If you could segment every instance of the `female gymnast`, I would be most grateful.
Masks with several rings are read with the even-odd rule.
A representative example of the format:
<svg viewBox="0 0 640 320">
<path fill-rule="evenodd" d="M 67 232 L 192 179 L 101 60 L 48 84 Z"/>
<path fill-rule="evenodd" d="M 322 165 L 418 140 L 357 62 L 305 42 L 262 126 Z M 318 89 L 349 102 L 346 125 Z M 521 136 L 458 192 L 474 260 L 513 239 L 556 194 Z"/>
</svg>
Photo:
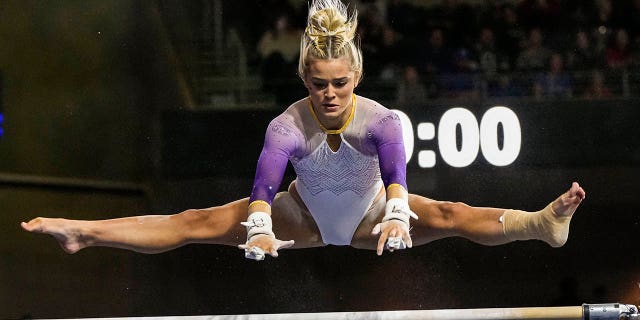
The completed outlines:
<svg viewBox="0 0 640 320">
<path fill-rule="evenodd" d="M 585 196 L 585 191 L 576 183 L 542 210 L 535 212 L 494 208 L 481 208 L 459 203 L 434 200 L 407 192 L 405 155 L 400 121 L 397 115 L 374 101 L 353 93 L 362 76 L 362 54 L 356 39 L 357 11 L 350 14 L 340 0 L 316 0 L 310 5 L 307 26 L 302 37 L 298 72 L 310 96 L 294 103 L 272 121 L 266 131 L 264 145 L 258 161 L 251 197 L 223 205 L 204 209 L 192 209 L 172 215 L 148 215 L 96 221 L 37 218 L 21 225 L 26 231 L 49 234 L 56 238 L 64 250 L 70 253 L 92 246 L 107 246 L 147 253 L 159 253 L 192 243 L 204 243 L 238 246 L 248 259 L 263 260 L 267 254 L 277 258 L 279 249 L 316 247 L 329 244 L 376 250 L 380 256 L 385 249 L 391 251 L 424 244 L 447 237 L 460 236 L 485 245 L 497 245 L 519 240 L 539 239 L 554 247 L 562 246 L 567 240 L 571 217 Z M 278 192 L 288 162 L 292 163 L 297 176 L 285 192 Z"/>
</svg>

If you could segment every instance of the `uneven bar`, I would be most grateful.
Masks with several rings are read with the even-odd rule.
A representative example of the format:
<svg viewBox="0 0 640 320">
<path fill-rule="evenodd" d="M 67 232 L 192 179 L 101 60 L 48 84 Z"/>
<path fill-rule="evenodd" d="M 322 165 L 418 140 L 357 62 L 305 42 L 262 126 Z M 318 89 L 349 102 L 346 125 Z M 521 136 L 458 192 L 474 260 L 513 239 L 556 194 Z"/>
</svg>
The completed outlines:
<svg viewBox="0 0 640 320">
<path fill-rule="evenodd" d="M 376 311 L 360 312 L 299 313 L 277 314 L 216 315 L 206 316 L 145 317 L 131 318 L 110 318 L 114 320 L 134 319 L 139 320 L 344 320 L 367 320 L 371 319 L 380 320 L 518 320 L 522 319 L 531 320 L 640 320 L 637 306 L 615 303 L 608 304 L 587 304 L 580 306 L 558 307 L 493 308 L 481 309 L 459 309 L 425 310 Z"/>
</svg>

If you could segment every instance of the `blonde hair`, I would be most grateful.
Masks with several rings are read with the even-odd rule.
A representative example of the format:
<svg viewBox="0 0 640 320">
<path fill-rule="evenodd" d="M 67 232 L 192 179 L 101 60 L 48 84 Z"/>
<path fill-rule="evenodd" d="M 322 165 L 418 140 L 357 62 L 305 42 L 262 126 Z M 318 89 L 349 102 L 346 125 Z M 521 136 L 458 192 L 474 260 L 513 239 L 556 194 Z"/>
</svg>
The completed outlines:
<svg viewBox="0 0 640 320">
<path fill-rule="evenodd" d="M 308 70 L 310 62 L 316 59 L 330 59 L 345 58 L 350 62 L 352 71 L 356 71 L 356 83 L 361 79 L 363 66 L 361 49 L 356 39 L 357 19 L 357 12 L 355 9 L 349 17 L 346 6 L 339 0 L 315 0 L 310 4 L 306 30 L 302 36 L 298 68 L 298 74 L 304 80 L 306 74 Z"/>
</svg>

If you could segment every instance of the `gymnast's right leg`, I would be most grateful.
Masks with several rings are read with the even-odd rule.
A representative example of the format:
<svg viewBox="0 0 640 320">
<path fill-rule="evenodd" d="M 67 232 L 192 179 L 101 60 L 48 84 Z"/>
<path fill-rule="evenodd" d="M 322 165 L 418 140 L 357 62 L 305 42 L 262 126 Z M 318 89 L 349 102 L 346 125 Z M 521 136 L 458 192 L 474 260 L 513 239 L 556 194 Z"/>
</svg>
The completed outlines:
<svg viewBox="0 0 640 320">
<path fill-rule="evenodd" d="M 105 220 L 88 221 L 84 220 L 71 220 L 55 218 L 36 218 L 20 225 L 27 231 L 48 234 L 56 238 L 64 250 L 69 253 L 74 253 L 86 247 L 103 246 L 125 249 L 143 253 L 158 253 L 170 250 L 191 243 L 206 243 L 236 246 L 246 240 L 246 229 L 239 223 L 246 220 L 247 216 L 248 199 L 243 199 L 221 206 L 204 209 L 190 209 L 177 214 L 169 215 L 159 215 L 137 216 Z"/>
</svg>

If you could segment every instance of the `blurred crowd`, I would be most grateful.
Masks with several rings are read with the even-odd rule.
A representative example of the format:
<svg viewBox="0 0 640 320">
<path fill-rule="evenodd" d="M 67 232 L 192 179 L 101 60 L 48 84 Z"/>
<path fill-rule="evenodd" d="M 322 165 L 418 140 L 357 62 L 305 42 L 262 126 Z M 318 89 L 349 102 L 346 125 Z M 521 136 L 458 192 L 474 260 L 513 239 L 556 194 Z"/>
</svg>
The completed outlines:
<svg viewBox="0 0 640 320">
<path fill-rule="evenodd" d="M 540 98 L 566 98 L 577 97 L 595 99 L 638 94 L 635 84 L 640 66 L 640 0 L 569 0 L 469 1 L 449 0 L 424 2 L 396 0 L 359 0 L 350 4 L 359 10 L 359 29 L 365 64 L 364 86 L 391 85 L 397 103 L 403 104 L 437 98 L 471 98 L 482 97 L 529 96 Z M 281 96 L 292 79 L 298 81 L 295 76 L 300 35 L 305 24 L 307 4 L 303 1 L 299 7 L 286 0 L 266 0 L 260 2 L 261 10 L 256 10 L 251 18 L 264 28 L 245 28 L 248 40 L 253 46 L 255 55 L 251 61 L 263 77 L 264 89 Z M 240 0 L 234 3 L 239 6 L 243 5 Z"/>
</svg>

